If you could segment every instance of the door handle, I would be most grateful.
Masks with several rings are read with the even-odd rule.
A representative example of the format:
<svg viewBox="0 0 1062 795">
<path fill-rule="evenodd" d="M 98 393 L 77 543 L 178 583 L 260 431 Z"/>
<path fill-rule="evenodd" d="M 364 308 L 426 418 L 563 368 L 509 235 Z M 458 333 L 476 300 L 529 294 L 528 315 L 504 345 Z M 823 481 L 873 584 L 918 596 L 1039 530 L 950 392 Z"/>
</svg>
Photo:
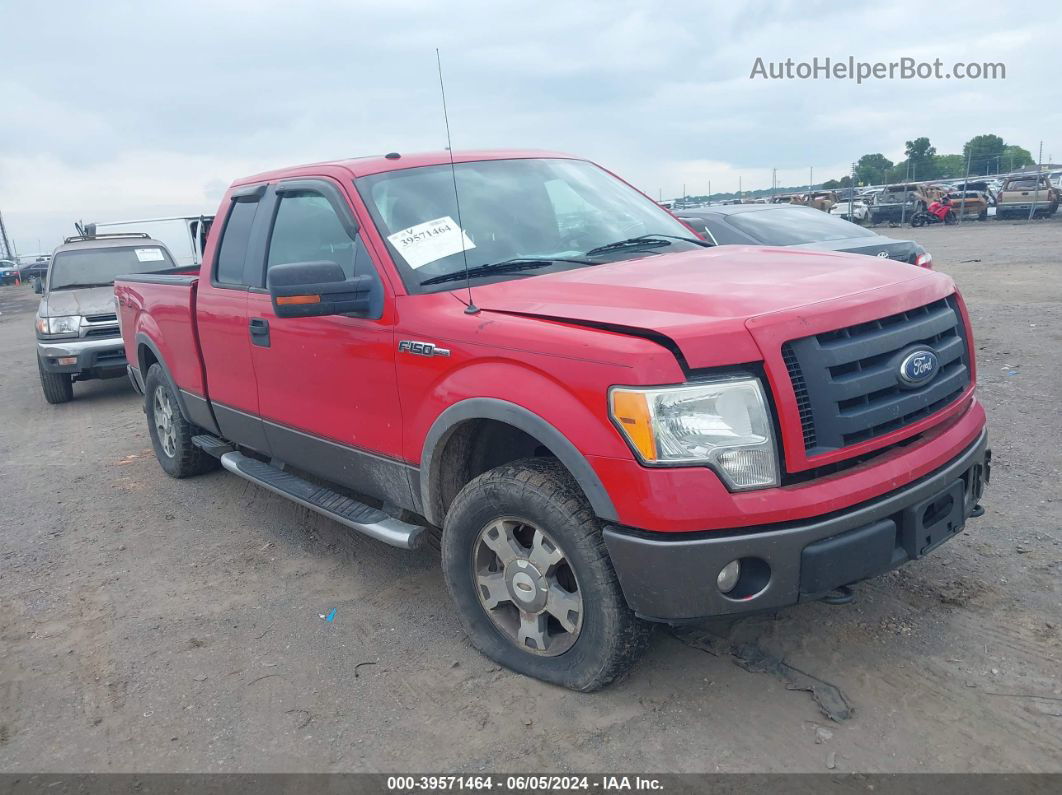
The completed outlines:
<svg viewBox="0 0 1062 795">
<path fill-rule="evenodd" d="M 269 324 L 268 320 L 261 318 L 251 318 L 249 322 L 249 328 L 252 344 L 262 347 L 270 347 Z"/>
</svg>

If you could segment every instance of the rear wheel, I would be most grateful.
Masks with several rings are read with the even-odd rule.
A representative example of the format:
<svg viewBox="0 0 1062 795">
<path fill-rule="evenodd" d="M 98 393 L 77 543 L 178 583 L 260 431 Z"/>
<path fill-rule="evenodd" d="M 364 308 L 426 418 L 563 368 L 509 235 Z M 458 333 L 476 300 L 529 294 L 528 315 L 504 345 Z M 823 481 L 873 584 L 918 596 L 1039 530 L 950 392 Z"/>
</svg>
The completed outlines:
<svg viewBox="0 0 1062 795">
<path fill-rule="evenodd" d="M 199 429 L 186 420 L 181 413 L 175 392 L 158 363 L 149 368 L 145 384 L 146 410 L 149 432 L 157 459 L 166 473 L 175 478 L 184 478 L 203 473 L 217 467 L 217 460 L 193 444 L 191 440 Z"/>
<path fill-rule="evenodd" d="M 442 539 L 442 561 L 445 578 L 460 619 L 475 647 L 493 660 L 517 672 L 579 691 L 590 691 L 605 686 L 627 670 L 647 643 L 652 626 L 636 618 L 625 602 L 595 518 L 583 495 L 567 471 L 553 459 L 526 459 L 494 469 L 472 480 L 456 497 L 448 513 Z"/>
<path fill-rule="evenodd" d="M 957 223 L 957 219 L 956 215 L 953 210 L 948 210 L 944 217 L 944 225 L 953 225 Z"/>
<path fill-rule="evenodd" d="M 70 374 L 48 372 L 38 357 L 38 367 L 43 391 L 46 401 L 51 404 L 60 404 L 71 401 L 73 397 L 73 388 Z"/>
</svg>

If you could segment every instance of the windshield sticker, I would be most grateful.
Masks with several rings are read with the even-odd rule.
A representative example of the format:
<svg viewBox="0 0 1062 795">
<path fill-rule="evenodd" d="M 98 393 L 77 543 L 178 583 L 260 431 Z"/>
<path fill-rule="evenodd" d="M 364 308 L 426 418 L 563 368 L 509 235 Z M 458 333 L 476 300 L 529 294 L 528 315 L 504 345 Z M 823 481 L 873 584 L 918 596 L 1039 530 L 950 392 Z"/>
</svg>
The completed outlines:
<svg viewBox="0 0 1062 795">
<path fill-rule="evenodd" d="M 164 256 L 160 248 L 137 248 L 135 250 L 135 254 L 139 262 L 147 262 L 164 261 Z"/>
<path fill-rule="evenodd" d="M 402 256 L 411 268 L 415 269 L 462 251 L 462 242 L 464 250 L 474 249 L 475 245 L 464 231 L 448 215 L 437 219 L 412 226 L 388 236 L 388 240 Z"/>
</svg>

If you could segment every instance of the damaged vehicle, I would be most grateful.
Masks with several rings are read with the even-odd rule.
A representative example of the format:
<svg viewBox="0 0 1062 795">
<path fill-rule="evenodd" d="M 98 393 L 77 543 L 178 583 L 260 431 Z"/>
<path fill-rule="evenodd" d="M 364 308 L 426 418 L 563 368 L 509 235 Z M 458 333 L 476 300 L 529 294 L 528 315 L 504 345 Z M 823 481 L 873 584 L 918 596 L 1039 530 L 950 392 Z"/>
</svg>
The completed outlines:
<svg viewBox="0 0 1062 795">
<path fill-rule="evenodd" d="M 975 346 L 964 301 L 948 275 L 878 257 L 790 247 L 713 246 L 626 182 L 587 160 L 557 153 L 507 151 L 389 155 L 287 168 L 238 179 L 225 194 L 200 267 L 120 277 L 115 284 L 130 378 L 144 396 L 147 432 L 163 472 L 180 479 L 219 468 L 365 535 L 400 548 L 436 543 L 451 602 L 400 606 L 453 613 L 478 650 L 514 671 L 581 691 L 599 689 L 626 671 L 646 644 L 653 624 L 749 613 L 845 593 L 850 585 L 933 553 L 979 514 L 990 462 L 984 409 L 976 396 Z M 775 205 L 760 212 L 802 211 L 841 224 L 822 212 Z M 249 525 L 269 504 L 247 503 Z"/>
</svg>

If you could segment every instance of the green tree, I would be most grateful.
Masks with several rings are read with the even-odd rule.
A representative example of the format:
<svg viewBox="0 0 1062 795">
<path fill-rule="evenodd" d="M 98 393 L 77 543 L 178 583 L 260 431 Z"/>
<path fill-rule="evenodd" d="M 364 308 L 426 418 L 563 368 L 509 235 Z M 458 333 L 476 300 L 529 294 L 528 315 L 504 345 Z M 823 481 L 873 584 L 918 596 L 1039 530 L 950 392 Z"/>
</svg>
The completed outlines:
<svg viewBox="0 0 1062 795">
<path fill-rule="evenodd" d="M 880 153 L 861 155 L 856 165 L 855 173 L 857 182 L 864 185 L 879 184 L 887 179 L 887 172 L 894 166 L 893 162 Z"/>
<path fill-rule="evenodd" d="M 840 182 L 835 179 L 830 179 L 821 184 L 822 189 L 833 189 L 837 188 L 842 187 Z"/>
<path fill-rule="evenodd" d="M 938 155 L 935 159 L 935 166 L 938 178 L 955 178 L 964 177 L 966 173 L 966 158 L 961 155 L 953 154 L 951 155 Z M 971 170 L 971 174 L 976 173 Z"/>
<path fill-rule="evenodd" d="M 980 175 L 991 173 L 996 169 L 996 165 L 1002 157 L 1006 148 L 1004 140 L 999 136 L 992 134 L 982 134 L 972 138 L 963 146 L 963 157 L 970 159 L 970 173 Z"/>
<path fill-rule="evenodd" d="M 1036 165 L 1036 161 L 1028 150 L 1016 145 L 1007 145 L 1002 152 L 1000 170 L 1011 170 Z"/>
<path fill-rule="evenodd" d="M 923 180 L 936 178 L 934 159 L 936 155 L 936 149 L 931 144 L 928 138 L 924 136 L 905 142 L 905 155 L 911 167 L 911 180 Z"/>
</svg>

